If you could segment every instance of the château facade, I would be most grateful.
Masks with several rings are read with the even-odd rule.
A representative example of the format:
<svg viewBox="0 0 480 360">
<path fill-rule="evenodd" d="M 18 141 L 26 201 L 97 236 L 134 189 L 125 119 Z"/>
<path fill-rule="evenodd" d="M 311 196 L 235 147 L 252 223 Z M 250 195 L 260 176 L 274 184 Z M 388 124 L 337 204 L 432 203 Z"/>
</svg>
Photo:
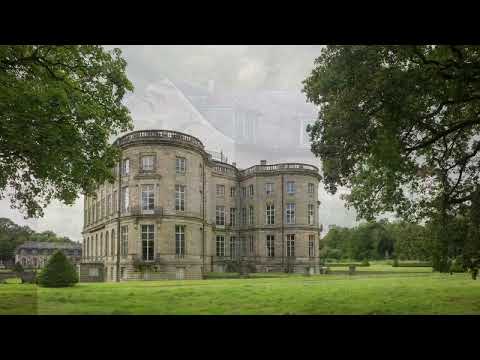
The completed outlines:
<svg viewBox="0 0 480 360">
<path fill-rule="evenodd" d="M 247 268 L 251 271 L 287 271 L 317 274 L 319 265 L 318 250 L 320 231 L 318 215 L 318 187 L 320 179 L 318 168 L 307 164 L 291 163 L 268 165 L 265 161 L 243 170 L 212 158 L 198 139 L 183 133 L 165 130 L 142 130 L 132 132 L 117 139 L 115 143 L 121 149 L 122 162 L 115 172 L 116 182 L 101 185 L 95 195 L 84 199 L 83 265 L 100 266 L 105 280 L 148 279 L 198 279 L 208 272 L 220 272 Z"/>
</svg>

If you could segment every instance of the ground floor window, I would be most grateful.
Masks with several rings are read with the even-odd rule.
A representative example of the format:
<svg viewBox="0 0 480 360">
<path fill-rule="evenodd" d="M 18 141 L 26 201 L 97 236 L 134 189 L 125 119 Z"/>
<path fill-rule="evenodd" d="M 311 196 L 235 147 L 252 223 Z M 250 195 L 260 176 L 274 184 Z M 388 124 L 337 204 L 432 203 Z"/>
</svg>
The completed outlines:
<svg viewBox="0 0 480 360">
<path fill-rule="evenodd" d="M 287 237 L 287 257 L 294 257 L 295 255 L 295 234 L 288 234 Z"/>
<path fill-rule="evenodd" d="M 154 226 L 153 224 L 151 225 L 141 225 L 141 229 L 142 249 L 142 256 L 143 260 L 154 260 Z"/>
<path fill-rule="evenodd" d="M 185 254 L 185 226 L 183 225 L 176 225 L 175 228 L 175 247 L 176 255 L 179 256 L 184 256 Z"/>
<path fill-rule="evenodd" d="M 255 250 L 254 237 L 253 235 L 250 235 L 249 240 L 249 246 L 250 254 L 253 255 L 255 254 Z"/>
<path fill-rule="evenodd" d="M 309 242 L 308 246 L 309 252 L 309 257 L 313 257 L 315 256 L 314 245 L 315 239 L 315 235 L 309 235 Z"/>
<path fill-rule="evenodd" d="M 121 256 L 125 257 L 128 253 L 128 225 L 125 225 L 121 227 L 121 247 L 120 252 L 121 250 Z M 142 225 L 142 241 L 143 239 L 143 226 L 145 225 Z M 152 230 L 154 225 L 146 225 L 148 226 L 152 226 Z M 153 229 L 152 231 L 153 234 Z"/>
<path fill-rule="evenodd" d="M 274 239 L 274 235 L 267 235 L 266 240 L 266 256 L 269 257 L 274 257 L 275 253 Z"/>
<path fill-rule="evenodd" d="M 231 258 L 235 258 L 236 256 L 236 238 L 233 236 L 231 236 L 230 239 L 230 254 Z"/>
<path fill-rule="evenodd" d="M 216 238 L 216 256 L 225 256 L 225 237 L 222 235 L 217 235 Z"/>
</svg>

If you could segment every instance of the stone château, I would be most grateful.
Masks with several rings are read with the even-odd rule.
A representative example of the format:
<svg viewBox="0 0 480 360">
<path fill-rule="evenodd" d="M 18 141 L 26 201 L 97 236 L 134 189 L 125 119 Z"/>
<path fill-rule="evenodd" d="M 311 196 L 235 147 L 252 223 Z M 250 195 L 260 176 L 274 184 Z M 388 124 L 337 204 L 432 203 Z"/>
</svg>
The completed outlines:
<svg viewBox="0 0 480 360">
<path fill-rule="evenodd" d="M 191 135 L 167 130 L 142 130 L 132 132 L 117 139 L 114 143 L 121 149 L 122 161 L 115 170 L 115 182 L 101 185 L 94 196 L 86 196 L 84 202 L 83 258 L 82 265 L 99 267 L 104 280 L 147 279 L 199 279 L 207 272 L 240 271 L 285 271 L 316 274 L 319 269 L 318 247 L 320 232 L 318 213 L 318 187 L 320 179 L 318 168 L 312 165 L 296 163 L 269 164 L 265 161 L 243 170 L 213 158 L 205 149 L 201 141 Z"/>
</svg>

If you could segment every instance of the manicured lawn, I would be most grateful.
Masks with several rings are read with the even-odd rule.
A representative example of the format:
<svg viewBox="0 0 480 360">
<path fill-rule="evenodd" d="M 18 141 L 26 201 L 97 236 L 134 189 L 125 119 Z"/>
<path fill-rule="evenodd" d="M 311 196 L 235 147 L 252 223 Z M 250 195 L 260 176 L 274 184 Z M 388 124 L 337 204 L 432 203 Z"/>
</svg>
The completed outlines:
<svg viewBox="0 0 480 360">
<path fill-rule="evenodd" d="M 447 275 L 434 273 L 401 273 L 369 274 L 365 272 L 353 276 L 341 275 L 290 276 L 279 278 L 223 279 L 184 281 L 171 281 L 107 283 L 82 283 L 72 288 L 52 289 L 39 288 L 35 285 L 9 284 L 0 285 L 0 314 L 480 314 L 480 281 L 472 281 L 468 274 Z"/>
</svg>

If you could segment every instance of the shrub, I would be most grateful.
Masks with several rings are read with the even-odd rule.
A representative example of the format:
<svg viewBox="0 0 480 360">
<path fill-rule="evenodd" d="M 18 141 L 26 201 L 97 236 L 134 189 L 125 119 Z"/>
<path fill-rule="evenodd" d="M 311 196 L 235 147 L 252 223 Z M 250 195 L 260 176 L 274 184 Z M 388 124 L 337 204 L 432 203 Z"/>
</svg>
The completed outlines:
<svg viewBox="0 0 480 360">
<path fill-rule="evenodd" d="M 368 260 L 366 259 L 364 259 L 361 264 L 361 266 L 368 266 L 366 267 L 370 266 L 370 264 Z"/>
<path fill-rule="evenodd" d="M 392 267 L 398 267 L 399 265 L 398 259 L 395 258 L 393 262 Z"/>
<path fill-rule="evenodd" d="M 52 256 L 38 277 L 38 282 L 40 286 L 47 287 L 65 287 L 72 286 L 78 282 L 78 275 L 76 269 L 61 251 L 56 251 Z"/>
<path fill-rule="evenodd" d="M 24 272 L 24 269 L 22 265 L 20 265 L 22 264 L 18 262 L 14 264 L 13 270 L 16 274 L 20 274 Z"/>
<path fill-rule="evenodd" d="M 460 258 L 456 258 L 452 263 L 450 266 L 450 272 L 455 273 L 462 273 L 465 271 L 463 262 Z"/>
</svg>

